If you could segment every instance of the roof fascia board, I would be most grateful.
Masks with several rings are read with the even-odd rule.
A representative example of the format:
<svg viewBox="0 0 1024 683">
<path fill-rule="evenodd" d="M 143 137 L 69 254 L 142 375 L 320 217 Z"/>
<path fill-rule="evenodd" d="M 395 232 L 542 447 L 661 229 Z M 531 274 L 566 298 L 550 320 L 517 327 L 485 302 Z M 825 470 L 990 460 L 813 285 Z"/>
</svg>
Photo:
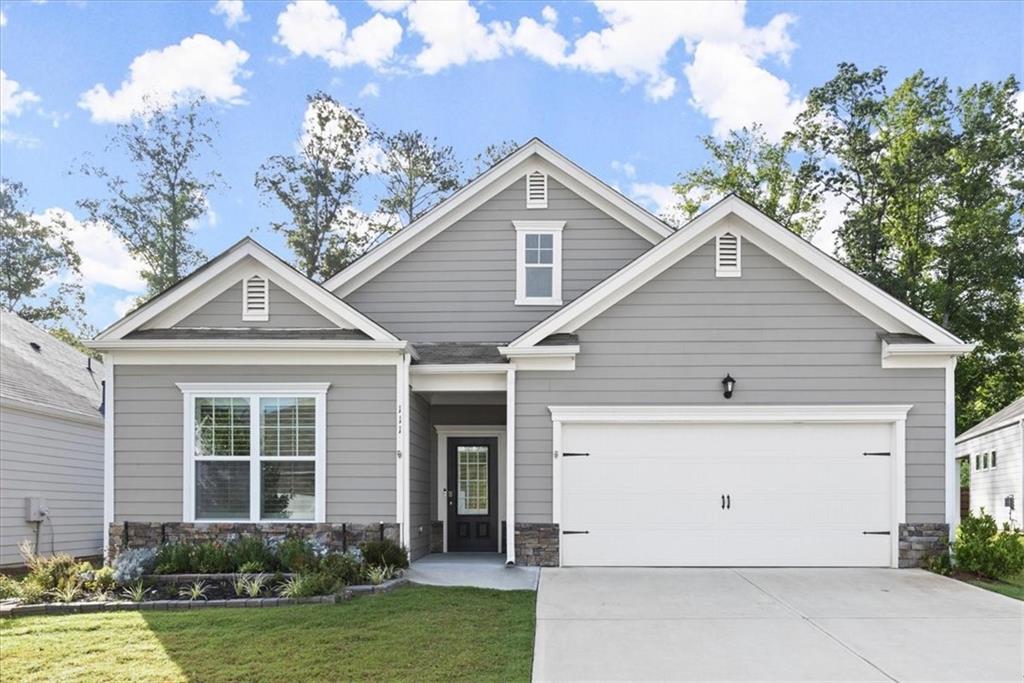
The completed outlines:
<svg viewBox="0 0 1024 683">
<path fill-rule="evenodd" d="M 318 285 L 304 277 L 254 241 L 246 240 L 232 248 L 210 267 L 186 279 L 177 287 L 125 317 L 97 337 L 97 341 L 118 340 L 166 312 L 217 278 L 247 257 L 251 257 L 275 275 L 275 282 L 328 319 L 343 327 L 351 326 L 364 332 L 375 340 L 397 341 L 396 337 Z M 194 310 L 223 291 L 211 287 L 212 293 L 204 299 L 200 297 L 188 304 Z"/>
<path fill-rule="evenodd" d="M 845 268 L 829 256 L 738 198 L 729 196 L 710 208 L 681 229 L 677 235 L 654 247 L 618 272 L 510 343 L 509 348 L 532 346 L 551 334 L 568 331 L 573 332 L 692 252 L 718 231 L 735 230 L 776 258 L 890 332 L 915 332 L 939 344 L 964 344 L 961 340 Z"/>
<path fill-rule="evenodd" d="M 203 350 L 211 349 L 224 350 L 274 350 L 289 351 L 313 349 L 342 351 L 349 350 L 368 350 L 405 351 L 408 347 L 408 342 L 402 341 L 300 339 L 119 339 L 115 340 L 96 340 L 84 342 L 87 347 L 105 351 L 132 350 Z"/>
<path fill-rule="evenodd" d="M 653 243 L 673 234 L 673 230 L 647 211 L 629 200 L 539 140 L 533 140 L 483 174 L 423 216 L 401 230 L 365 256 L 325 282 L 323 286 L 343 298 L 379 273 L 493 197 L 527 172 L 539 168 L 552 175 L 556 180 L 600 209 Z M 530 160 L 535 155 L 540 159 Z"/>
<path fill-rule="evenodd" d="M 957 437 L 955 441 L 956 445 L 960 445 L 967 442 L 980 437 L 986 436 L 994 432 L 1024 424 L 1024 416 L 1016 416 L 1018 417 L 1009 418 L 975 433 L 971 433 L 974 428 Z"/>
<path fill-rule="evenodd" d="M 67 420 L 98 427 L 102 427 L 104 420 L 103 416 L 98 412 L 94 415 L 85 414 L 76 411 L 43 404 L 3 397 L 0 401 L 0 407 L 34 415 Z"/>
</svg>

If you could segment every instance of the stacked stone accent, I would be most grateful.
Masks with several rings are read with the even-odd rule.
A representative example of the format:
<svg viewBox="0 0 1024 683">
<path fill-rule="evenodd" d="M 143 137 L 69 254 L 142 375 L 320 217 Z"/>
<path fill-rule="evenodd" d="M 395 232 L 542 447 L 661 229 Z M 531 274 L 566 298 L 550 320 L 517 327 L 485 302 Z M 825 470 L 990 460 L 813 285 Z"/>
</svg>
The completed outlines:
<svg viewBox="0 0 1024 683">
<path fill-rule="evenodd" d="M 441 521 L 432 521 L 430 528 L 430 538 L 429 553 L 442 553 L 444 548 L 444 523 Z"/>
<path fill-rule="evenodd" d="M 256 535 L 268 539 L 277 539 L 293 536 L 312 537 L 333 551 L 341 551 L 355 547 L 364 542 L 384 538 L 401 543 L 399 524 L 393 523 L 366 524 L 350 523 L 343 524 L 293 523 L 242 523 L 120 522 L 111 524 L 109 530 L 109 553 L 112 560 L 123 548 L 139 548 L 156 547 L 166 542 L 189 541 L 201 542 L 210 541 L 229 541 L 244 535 Z"/>
<path fill-rule="evenodd" d="M 516 561 L 517 565 L 531 566 L 554 567 L 559 566 L 559 525 L 555 524 L 535 523 L 518 523 L 514 524 L 515 532 L 515 545 Z"/>
<path fill-rule="evenodd" d="M 944 523 L 906 523 L 899 526 L 899 568 L 920 567 L 928 557 L 948 553 L 948 525 Z"/>
</svg>

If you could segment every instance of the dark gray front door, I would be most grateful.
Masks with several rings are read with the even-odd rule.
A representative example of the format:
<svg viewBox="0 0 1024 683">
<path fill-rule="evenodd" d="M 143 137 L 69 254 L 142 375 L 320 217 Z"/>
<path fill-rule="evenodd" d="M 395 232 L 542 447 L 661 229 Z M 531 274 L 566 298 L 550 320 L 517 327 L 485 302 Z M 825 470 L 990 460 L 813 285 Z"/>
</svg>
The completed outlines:
<svg viewBox="0 0 1024 683">
<path fill-rule="evenodd" d="M 470 551 L 497 551 L 497 438 L 449 437 L 448 442 L 448 477 L 447 488 L 448 510 L 448 548 L 449 552 Z"/>
</svg>

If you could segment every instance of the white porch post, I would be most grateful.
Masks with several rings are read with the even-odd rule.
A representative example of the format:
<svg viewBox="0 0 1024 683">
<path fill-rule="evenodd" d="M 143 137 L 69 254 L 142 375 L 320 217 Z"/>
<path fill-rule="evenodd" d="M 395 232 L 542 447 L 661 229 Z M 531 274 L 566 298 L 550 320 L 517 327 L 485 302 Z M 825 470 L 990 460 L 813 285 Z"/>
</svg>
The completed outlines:
<svg viewBox="0 0 1024 683">
<path fill-rule="evenodd" d="M 515 564 L 515 504 L 516 494 L 515 487 L 516 407 L 515 388 L 516 372 L 515 367 L 510 367 L 507 372 L 506 401 L 506 517 L 506 563 L 510 565 Z"/>
<path fill-rule="evenodd" d="M 398 447 L 399 457 L 398 461 L 399 477 L 399 503 L 401 544 L 407 548 L 411 548 L 411 523 L 410 484 L 411 468 L 410 445 L 410 419 L 409 415 L 410 405 L 410 373 L 411 355 L 407 352 L 402 354 L 398 367 L 398 398 L 399 402 L 398 417 Z"/>
<path fill-rule="evenodd" d="M 956 460 L 955 437 L 955 370 L 958 359 L 954 356 L 948 360 L 945 371 L 945 463 L 946 495 L 945 516 L 948 528 L 950 542 L 954 539 L 955 529 L 959 522 L 959 473 Z"/>
<path fill-rule="evenodd" d="M 109 557 L 109 539 L 110 527 L 114 520 L 114 392 L 115 358 L 113 353 L 103 354 L 103 360 L 105 372 L 105 381 L 103 402 L 104 408 L 104 441 L 103 518 L 104 522 L 103 535 L 103 556 L 105 564 Z"/>
</svg>

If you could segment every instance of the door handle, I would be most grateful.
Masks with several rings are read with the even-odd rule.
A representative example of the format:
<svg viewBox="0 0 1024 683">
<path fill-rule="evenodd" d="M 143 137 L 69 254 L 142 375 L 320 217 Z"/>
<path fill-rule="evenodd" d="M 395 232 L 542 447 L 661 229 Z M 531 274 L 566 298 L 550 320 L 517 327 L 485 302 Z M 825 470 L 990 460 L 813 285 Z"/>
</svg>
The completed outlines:
<svg viewBox="0 0 1024 683">
<path fill-rule="evenodd" d="M 726 495 L 726 507 L 727 509 L 731 509 L 731 495 Z"/>
<path fill-rule="evenodd" d="M 723 494 L 721 497 L 721 508 L 724 509 L 726 508 L 726 496 Z"/>
<path fill-rule="evenodd" d="M 449 489 L 445 489 L 445 493 L 447 494 L 448 504 L 453 506 L 454 502 L 454 493 L 453 491 Z"/>
</svg>

